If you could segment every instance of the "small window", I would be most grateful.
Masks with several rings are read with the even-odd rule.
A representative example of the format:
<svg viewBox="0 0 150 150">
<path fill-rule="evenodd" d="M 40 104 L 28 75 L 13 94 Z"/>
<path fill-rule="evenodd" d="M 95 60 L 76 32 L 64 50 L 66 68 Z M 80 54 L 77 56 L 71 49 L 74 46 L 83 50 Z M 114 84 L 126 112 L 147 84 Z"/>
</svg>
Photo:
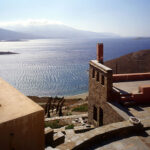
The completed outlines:
<svg viewBox="0 0 150 150">
<path fill-rule="evenodd" d="M 93 110 L 93 118 L 96 122 L 97 120 L 97 109 L 94 105 Z"/>
<path fill-rule="evenodd" d="M 96 77 L 95 76 L 95 69 L 93 67 L 92 74 L 92 78 Z"/>
<path fill-rule="evenodd" d="M 101 84 L 104 85 L 104 75 L 102 75 L 101 78 Z"/>
<path fill-rule="evenodd" d="M 99 81 L 99 72 L 97 72 L 96 80 Z"/>
</svg>

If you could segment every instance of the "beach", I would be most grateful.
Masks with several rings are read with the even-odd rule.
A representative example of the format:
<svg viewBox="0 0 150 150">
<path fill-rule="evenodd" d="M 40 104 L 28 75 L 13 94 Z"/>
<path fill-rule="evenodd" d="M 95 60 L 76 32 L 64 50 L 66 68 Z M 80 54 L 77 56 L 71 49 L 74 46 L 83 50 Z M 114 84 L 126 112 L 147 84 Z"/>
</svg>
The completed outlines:
<svg viewBox="0 0 150 150">
<path fill-rule="evenodd" d="M 88 92 L 84 92 L 86 93 L 83 93 L 75 95 L 68 96 L 64 96 L 65 101 L 66 99 L 65 103 L 68 105 L 70 105 L 78 102 L 79 101 L 85 100 L 88 95 Z M 31 96 L 27 96 L 35 102 L 40 104 L 44 104 L 48 102 L 49 97 L 45 97 Z"/>
<path fill-rule="evenodd" d="M 66 96 L 63 98 L 67 99 L 80 99 L 78 98 L 84 99 L 88 96 L 88 92 L 84 92 L 86 93 L 76 94 L 78 95 Z"/>
</svg>

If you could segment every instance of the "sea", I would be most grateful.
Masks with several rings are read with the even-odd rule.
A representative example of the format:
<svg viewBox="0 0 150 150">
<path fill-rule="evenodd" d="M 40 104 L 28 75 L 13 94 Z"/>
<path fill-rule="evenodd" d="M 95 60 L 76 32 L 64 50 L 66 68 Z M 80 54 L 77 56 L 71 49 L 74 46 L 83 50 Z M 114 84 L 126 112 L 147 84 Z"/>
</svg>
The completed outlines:
<svg viewBox="0 0 150 150">
<path fill-rule="evenodd" d="M 0 51 L 6 52 L 8 51 L 17 53 L 19 54 L 5 55 L 0 55 L 0 77 L 2 78 L 24 94 L 28 96 L 65 96 L 80 94 L 88 91 L 88 77 L 89 61 L 96 58 L 96 43 L 104 43 L 104 61 L 110 60 L 129 53 L 145 49 L 150 49 L 150 39 L 119 38 L 111 38 L 89 39 L 91 38 L 84 39 L 80 39 L 41 39 L 21 41 L 10 41 L 0 42 Z"/>
</svg>

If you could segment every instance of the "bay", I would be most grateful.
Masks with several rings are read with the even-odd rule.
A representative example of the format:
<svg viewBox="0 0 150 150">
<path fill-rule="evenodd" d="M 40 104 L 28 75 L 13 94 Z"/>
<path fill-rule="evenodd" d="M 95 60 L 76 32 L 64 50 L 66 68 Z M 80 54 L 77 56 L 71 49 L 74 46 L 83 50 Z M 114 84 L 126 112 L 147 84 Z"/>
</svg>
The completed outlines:
<svg viewBox="0 0 150 150">
<path fill-rule="evenodd" d="M 128 53 L 133 52 L 144 49 L 150 49 L 150 39 L 139 39 L 137 40 L 129 38 L 125 38 L 111 39 L 106 38 L 104 39 L 42 39 L 25 41 L 7 42 L 0 42 L 0 51 L 9 51 L 20 54 L 6 55 L 0 55 L 0 77 L 8 82 L 20 91 L 26 95 L 39 96 L 62 96 L 79 94 L 88 91 L 88 73 L 89 61 L 96 58 L 96 43 L 100 42 L 104 42 L 104 61 L 108 60 L 124 55 Z"/>
</svg>

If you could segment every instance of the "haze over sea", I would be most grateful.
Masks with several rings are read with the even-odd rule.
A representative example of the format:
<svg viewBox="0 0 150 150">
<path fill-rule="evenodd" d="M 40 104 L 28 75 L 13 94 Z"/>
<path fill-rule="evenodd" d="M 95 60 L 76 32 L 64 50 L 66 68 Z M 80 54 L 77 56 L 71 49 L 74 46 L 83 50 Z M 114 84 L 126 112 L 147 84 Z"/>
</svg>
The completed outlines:
<svg viewBox="0 0 150 150">
<path fill-rule="evenodd" d="M 129 38 L 110 39 L 106 38 L 104 39 L 44 39 L 24 41 L 8 42 L 0 42 L 0 51 L 9 51 L 18 53 L 20 54 L 8 55 L 0 55 L 0 77 L 1 77 L 26 95 L 41 96 L 58 96 L 73 95 L 82 93 L 88 91 L 88 64 L 90 60 L 96 58 L 96 42 L 104 42 L 104 61 L 108 60 L 124 55 L 128 53 L 133 52 L 144 49 L 150 49 L 150 39 L 139 39 L 137 40 Z"/>
</svg>

